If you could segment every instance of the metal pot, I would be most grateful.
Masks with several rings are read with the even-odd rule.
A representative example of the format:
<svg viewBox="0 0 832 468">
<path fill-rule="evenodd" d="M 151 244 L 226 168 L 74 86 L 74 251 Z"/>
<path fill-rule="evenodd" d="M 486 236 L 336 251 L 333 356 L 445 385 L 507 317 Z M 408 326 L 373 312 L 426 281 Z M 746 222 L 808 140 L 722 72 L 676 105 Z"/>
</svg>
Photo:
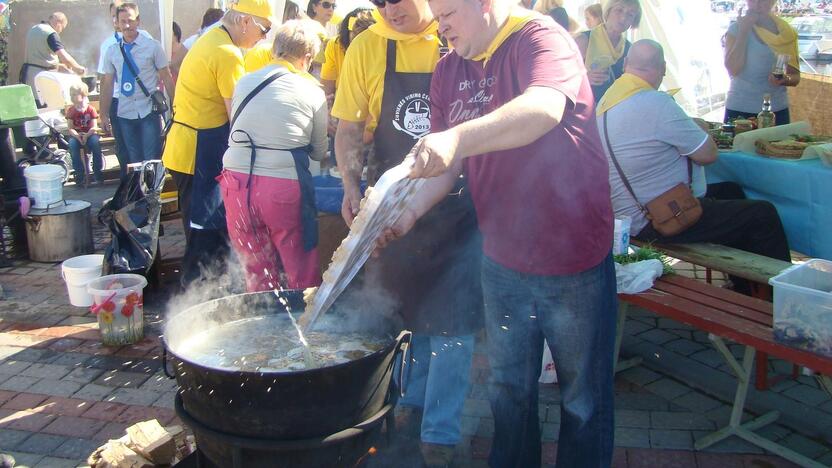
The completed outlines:
<svg viewBox="0 0 832 468">
<path fill-rule="evenodd" d="M 87 75 L 80 78 L 87 86 L 90 93 L 92 93 L 96 91 L 98 83 L 98 79 L 96 75 Z"/>
<path fill-rule="evenodd" d="M 196 363 L 183 352 L 181 344 L 195 334 L 231 321 L 270 314 L 287 314 L 275 293 L 263 292 L 231 296 L 196 305 L 170 317 L 167 322 L 163 337 L 165 348 L 171 356 L 184 410 L 192 418 L 208 428 L 230 435 L 271 440 L 298 440 L 330 435 L 354 426 L 376 415 L 389 403 L 394 359 L 403 359 L 402 353 L 410 341 L 410 331 L 399 332 L 391 321 L 379 321 L 374 328 L 391 338 L 385 347 L 365 357 L 337 365 L 293 372 L 267 372 L 233 371 L 209 367 Z M 220 466 L 230 466 L 231 449 L 215 441 L 197 440 L 197 444 L 209 459 Z M 293 312 L 301 313 L 304 305 L 301 291 L 287 291 L 279 293 L 287 299 Z M 338 314 L 337 303 L 328 314 Z M 287 316 L 286 325 L 292 326 Z"/>
<path fill-rule="evenodd" d="M 39 262 L 59 262 L 75 256 L 93 253 L 94 249 L 90 216 L 91 205 L 88 201 L 74 200 L 64 200 L 59 204 L 53 205 L 45 209 L 31 209 L 26 220 L 26 234 L 30 259 Z"/>
</svg>

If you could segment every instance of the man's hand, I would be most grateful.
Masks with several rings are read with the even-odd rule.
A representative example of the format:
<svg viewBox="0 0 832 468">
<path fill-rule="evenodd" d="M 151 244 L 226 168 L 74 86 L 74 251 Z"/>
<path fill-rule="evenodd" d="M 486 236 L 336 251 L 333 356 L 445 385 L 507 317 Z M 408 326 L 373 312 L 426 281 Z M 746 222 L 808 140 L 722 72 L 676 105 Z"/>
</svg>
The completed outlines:
<svg viewBox="0 0 832 468">
<path fill-rule="evenodd" d="M 790 83 L 790 79 L 788 75 L 783 75 L 783 78 L 776 78 L 772 72 L 768 76 L 768 81 L 770 85 L 775 86 L 788 86 Z"/>
<path fill-rule="evenodd" d="M 345 185 L 344 190 L 344 196 L 342 202 L 342 206 L 341 210 L 342 216 L 348 227 L 351 226 L 352 223 L 359 210 L 362 197 L 359 188 L 347 188 Z"/>
<path fill-rule="evenodd" d="M 112 129 L 110 119 L 108 116 L 102 114 L 100 118 L 101 118 L 101 129 L 109 135 L 112 135 Z"/>
<path fill-rule="evenodd" d="M 419 140 L 414 146 L 406 157 L 414 157 L 413 167 L 409 176 L 411 178 L 427 178 L 439 176 L 449 170 L 454 164 L 457 157 L 457 150 L 459 143 L 459 137 L 454 128 L 440 132 L 429 134 Z"/>
<path fill-rule="evenodd" d="M 746 33 L 750 31 L 753 26 L 757 23 L 760 17 L 756 12 L 748 11 L 744 16 L 739 17 L 737 21 L 740 32 Z"/>
<path fill-rule="evenodd" d="M 73 67 L 73 72 L 74 72 L 78 75 L 84 76 L 83 75 L 85 74 L 86 70 L 83 66 L 76 66 L 78 67 Z"/>
<path fill-rule="evenodd" d="M 588 70 L 587 74 L 590 84 L 594 86 L 598 86 L 602 85 L 608 81 L 610 77 L 609 68 L 599 68 L 597 69 Z"/>
<path fill-rule="evenodd" d="M 406 235 L 412 228 L 418 218 L 416 213 L 412 208 L 405 207 L 398 219 L 393 225 L 383 230 L 376 242 L 376 248 L 373 253 L 373 257 L 378 257 L 381 249 L 385 248 L 389 243 Z"/>
</svg>

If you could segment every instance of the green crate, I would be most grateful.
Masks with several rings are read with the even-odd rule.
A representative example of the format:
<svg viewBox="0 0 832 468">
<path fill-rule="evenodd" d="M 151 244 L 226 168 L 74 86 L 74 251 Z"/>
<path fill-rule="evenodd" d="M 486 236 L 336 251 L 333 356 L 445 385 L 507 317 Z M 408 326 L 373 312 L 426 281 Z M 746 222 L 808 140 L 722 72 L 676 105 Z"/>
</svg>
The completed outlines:
<svg viewBox="0 0 832 468">
<path fill-rule="evenodd" d="M 0 86 L 0 125 L 7 126 L 11 126 L 18 125 L 23 122 L 37 118 L 37 109 L 31 87 L 24 84 L 16 84 L 18 85 Z"/>
</svg>

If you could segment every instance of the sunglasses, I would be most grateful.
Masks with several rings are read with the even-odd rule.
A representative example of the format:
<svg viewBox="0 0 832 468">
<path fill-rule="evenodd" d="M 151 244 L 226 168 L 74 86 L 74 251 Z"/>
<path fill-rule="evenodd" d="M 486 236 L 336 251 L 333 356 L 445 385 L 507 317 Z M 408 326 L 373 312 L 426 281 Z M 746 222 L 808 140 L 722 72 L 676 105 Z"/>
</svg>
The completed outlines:
<svg viewBox="0 0 832 468">
<path fill-rule="evenodd" d="M 320 3 L 321 6 L 326 9 L 335 9 L 336 7 L 336 3 L 332 3 L 324 1 Z"/>
<path fill-rule="evenodd" d="M 386 4 L 390 4 L 394 5 L 399 3 L 402 0 L 370 0 L 372 4 L 379 8 L 384 8 Z"/>
<path fill-rule="evenodd" d="M 271 28 L 272 27 L 265 27 L 259 23 L 252 17 L 252 21 L 259 29 L 262 35 L 265 36 L 267 35 Z"/>
</svg>

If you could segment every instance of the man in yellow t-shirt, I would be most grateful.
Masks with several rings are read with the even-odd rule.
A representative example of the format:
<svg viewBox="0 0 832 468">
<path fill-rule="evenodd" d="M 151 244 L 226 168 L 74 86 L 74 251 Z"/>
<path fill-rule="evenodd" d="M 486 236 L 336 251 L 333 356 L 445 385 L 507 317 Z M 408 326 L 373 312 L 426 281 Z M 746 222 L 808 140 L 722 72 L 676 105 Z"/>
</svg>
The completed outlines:
<svg viewBox="0 0 832 468">
<path fill-rule="evenodd" d="M 470 383 L 468 377 L 473 352 L 474 334 L 481 326 L 482 314 L 481 293 L 479 289 L 480 240 L 470 197 L 460 187 L 422 219 L 409 235 L 385 250 L 380 257 L 367 263 L 359 280 L 384 289 L 397 303 L 406 328 L 414 332 L 412 344 L 413 359 L 407 364 L 411 377 L 407 393 L 400 403 L 414 414 L 421 414 L 421 453 L 427 466 L 446 466 L 452 459 L 454 447 L 461 439 L 461 410 Z M 384 171 L 400 163 L 418 138 L 430 132 L 429 94 L 431 77 L 442 49 L 435 22 L 426 0 L 375 0 L 377 22 L 355 38 L 347 49 L 331 116 L 340 119 L 335 139 L 336 157 L 346 191 L 341 214 L 349 225 L 359 209 L 364 129 L 373 134 L 374 149 L 368 159 L 368 183 L 373 186 Z"/>
<path fill-rule="evenodd" d="M 182 282 L 185 286 L 198 277 L 201 269 L 215 265 L 222 268 L 228 248 L 224 209 L 216 179 L 222 168 L 222 157 L 227 147 L 231 101 L 236 82 L 244 73 L 243 56 L 240 48 L 249 48 L 265 36 L 272 24 L 273 12 L 269 0 L 238 0 L 223 17 L 221 26 L 207 31 L 187 54 L 180 69 L 173 106 L 173 123 L 169 132 L 163 156 L 163 162 L 172 175 L 179 191 L 179 203 L 186 234 L 186 248 L 182 268 Z"/>
</svg>

